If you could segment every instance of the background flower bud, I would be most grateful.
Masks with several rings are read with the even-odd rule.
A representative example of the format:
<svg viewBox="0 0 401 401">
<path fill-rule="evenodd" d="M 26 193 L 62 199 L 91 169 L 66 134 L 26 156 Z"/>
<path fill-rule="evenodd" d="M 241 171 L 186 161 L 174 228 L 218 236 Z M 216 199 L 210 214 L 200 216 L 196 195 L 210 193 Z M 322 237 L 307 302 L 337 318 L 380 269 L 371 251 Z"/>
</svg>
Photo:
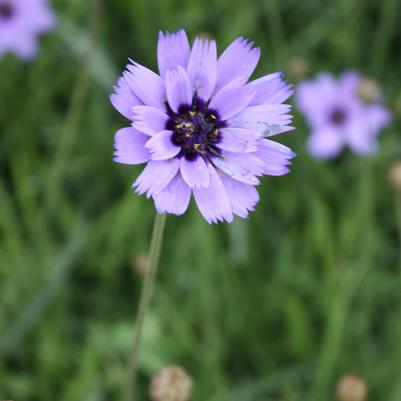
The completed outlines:
<svg viewBox="0 0 401 401">
<path fill-rule="evenodd" d="M 295 58 L 291 58 L 288 62 L 287 68 L 289 76 L 297 80 L 304 78 L 309 72 L 310 70 L 308 62 L 303 58 L 301 57 L 293 57 Z"/>
<path fill-rule="evenodd" d="M 366 102 L 369 103 L 380 101 L 382 97 L 382 94 L 380 88 L 378 84 L 374 79 L 370 78 L 362 78 L 358 89 L 358 93 L 361 99 Z"/>
<path fill-rule="evenodd" d="M 398 160 L 394 162 L 390 168 L 389 173 L 389 179 L 390 183 L 396 191 L 400 191 L 401 193 L 401 160 Z"/>
<path fill-rule="evenodd" d="M 368 391 L 366 382 L 359 376 L 350 374 L 345 376 L 338 382 L 337 387 L 337 397 L 338 401 L 365 401 L 367 396 Z"/>
<path fill-rule="evenodd" d="M 133 258 L 132 263 L 132 267 L 134 271 L 140 275 L 144 275 L 145 274 L 147 270 L 149 256 L 145 253 L 140 253 Z"/>
<path fill-rule="evenodd" d="M 163 368 L 153 377 L 150 388 L 150 396 L 152 401 L 189 401 L 192 396 L 192 379 L 182 368 L 176 365 L 171 365 Z"/>
</svg>

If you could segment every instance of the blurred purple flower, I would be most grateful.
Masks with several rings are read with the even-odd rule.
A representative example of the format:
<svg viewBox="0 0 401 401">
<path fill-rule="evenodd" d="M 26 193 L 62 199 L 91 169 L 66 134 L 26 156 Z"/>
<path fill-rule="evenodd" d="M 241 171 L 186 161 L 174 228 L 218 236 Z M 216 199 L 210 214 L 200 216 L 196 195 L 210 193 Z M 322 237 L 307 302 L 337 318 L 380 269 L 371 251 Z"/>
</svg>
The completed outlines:
<svg viewBox="0 0 401 401">
<path fill-rule="evenodd" d="M 344 145 L 349 146 L 355 153 L 362 154 L 374 153 L 377 149 L 377 136 L 382 128 L 389 124 L 391 120 L 391 116 L 388 110 L 380 103 L 366 103 L 359 97 L 359 90 L 362 79 L 357 72 L 349 71 L 344 73 L 338 80 L 326 73 L 319 74 L 315 80 L 302 82 L 298 86 L 296 96 L 297 107 L 305 114 L 312 132 L 308 142 L 308 147 L 311 154 L 317 158 L 332 158 L 340 153 Z"/>
<path fill-rule="evenodd" d="M 291 125 L 290 106 L 282 104 L 292 93 L 292 88 L 283 81 L 281 73 L 273 73 L 246 84 L 259 60 L 261 50 L 243 38 L 237 38 L 218 59 L 215 41 L 196 38 L 191 50 L 185 31 L 181 30 L 172 34 L 159 33 L 158 56 L 159 75 L 133 61 L 119 79 L 111 100 L 115 108 L 132 122 L 132 126 L 118 131 L 115 137 L 115 162 L 133 164 L 148 163 L 133 185 L 139 195 L 144 193 L 153 198 L 158 212 L 180 215 L 186 211 L 192 194 L 202 215 L 210 223 L 225 220 L 231 223 L 234 214 L 246 218 L 260 199 L 254 185 L 259 184 L 259 175 L 286 175 L 293 153 L 288 147 L 264 138 L 269 136 L 292 130 Z"/>
<path fill-rule="evenodd" d="M 0 57 L 10 51 L 22 59 L 32 59 L 37 53 L 38 47 L 37 38 L 39 34 L 49 31 L 55 24 L 55 16 L 48 4 L 47 0 L 0 0 Z"/>
</svg>

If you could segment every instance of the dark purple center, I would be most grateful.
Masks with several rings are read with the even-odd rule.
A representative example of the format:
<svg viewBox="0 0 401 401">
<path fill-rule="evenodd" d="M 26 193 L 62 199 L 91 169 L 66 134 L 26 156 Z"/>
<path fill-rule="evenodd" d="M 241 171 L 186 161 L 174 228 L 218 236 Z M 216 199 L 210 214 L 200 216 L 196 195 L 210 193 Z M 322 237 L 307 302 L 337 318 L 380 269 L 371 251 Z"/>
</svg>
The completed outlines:
<svg viewBox="0 0 401 401">
<path fill-rule="evenodd" d="M 0 2 L 0 19 L 7 20 L 11 18 L 14 14 L 15 11 L 14 6 L 11 2 L 7 1 L 2 1 L 4 2 Z"/>
<path fill-rule="evenodd" d="M 330 114 L 330 122 L 335 125 L 339 126 L 344 124 L 347 118 L 347 114 L 345 110 L 339 107 L 335 107 Z"/>
<path fill-rule="evenodd" d="M 221 120 L 217 111 L 209 108 L 207 103 L 195 95 L 191 105 L 183 104 L 179 107 L 176 114 L 168 105 L 167 110 L 169 118 L 166 124 L 166 129 L 172 131 L 171 141 L 175 145 L 182 148 L 177 157 L 184 157 L 188 160 L 195 160 L 199 155 L 209 161 L 211 156 L 219 156 L 221 153 L 217 145 L 221 140 L 221 136 L 220 129 L 226 127 L 226 122 Z"/>
</svg>

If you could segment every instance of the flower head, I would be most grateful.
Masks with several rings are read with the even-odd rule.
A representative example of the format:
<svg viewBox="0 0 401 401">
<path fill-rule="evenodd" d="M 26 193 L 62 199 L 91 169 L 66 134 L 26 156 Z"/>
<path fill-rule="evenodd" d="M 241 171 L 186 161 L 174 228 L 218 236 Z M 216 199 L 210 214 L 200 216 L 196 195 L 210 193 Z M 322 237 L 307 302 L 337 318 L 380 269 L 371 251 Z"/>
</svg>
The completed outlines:
<svg viewBox="0 0 401 401">
<path fill-rule="evenodd" d="M 377 136 L 382 128 L 389 124 L 391 119 L 389 111 L 377 100 L 370 103 L 364 102 L 360 95 L 364 82 L 358 73 L 350 71 L 345 73 L 336 81 L 331 75 L 324 73 L 320 74 L 315 80 L 302 82 L 298 85 L 296 101 L 298 108 L 305 114 L 312 132 L 309 140 L 308 147 L 312 155 L 318 158 L 331 158 L 337 156 L 345 145 L 349 146 L 355 153 L 362 154 L 374 153 L 377 148 Z"/>
<path fill-rule="evenodd" d="M 12 52 L 22 59 L 32 59 L 37 53 L 37 38 L 39 34 L 49 31 L 55 25 L 55 17 L 46 0 L 0 0 L 0 56 L 8 52 Z"/>
<path fill-rule="evenodd" d="M 225 220 L 231 222 L 234 214 L 246 218 L 260 199 L 254 185 L 259 184 L 259 175 L 285 175 L 294 153 L 285 146 L 266 138 L 270 136 L 291 130 L 290 106 L 282 104 L 292 93 L 291 87 L 284 82 L 281 73 L 274 73 L 247 83 L 259 60 L 260 50 L 243 38 L 238 38 L 217 58 L 216 41 L 197 38 L 191 47 L 184 30 L 171 34 L 160 33 L 158 45 L 159 75 L 133 61 L 119 79 L 111 100 L 115 108 L 132 121 L 131 127 L 119 130 L 115 137 L 115 162 L 133 164 L 148 163 L 133 185 L 139 195 L 144 193 L 153 198 L 158 212 L 180 215 L 186 211 L 192 194 L 201 213 L 209 223 Z"/>
</svg>

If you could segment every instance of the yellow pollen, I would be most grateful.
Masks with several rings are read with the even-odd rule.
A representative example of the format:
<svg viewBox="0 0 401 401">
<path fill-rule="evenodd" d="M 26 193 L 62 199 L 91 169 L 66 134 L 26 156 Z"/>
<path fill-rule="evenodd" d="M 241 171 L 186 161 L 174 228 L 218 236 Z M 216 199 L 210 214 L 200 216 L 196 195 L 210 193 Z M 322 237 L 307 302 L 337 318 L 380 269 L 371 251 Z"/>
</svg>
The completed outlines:
<svg viewBox="0 0 401 401">
<path fill-rule="evenodd" d="M 186 132 L 188 133 L 185 133 L 185 137 L 188 138 L 192 137 L 191 136 L 190 133 Z"/>
<path fill-rule="evenodd" d="M 185 125 L 185 123 L 179 123 L 181 124 L 177 124 L 176 127 L 178 129 L 180 129 L 184 127 Z"/>
<path fill-rule="evenodd" d="M 194 111 L 190 111 L 189 114 L 192 118 L 193 117 L 196 115 L 196 112 Z"/>
<path fill-rule="evenodd" d="M 218 119 L 217 118 L 214 114 L 210 114 L 210 118 L 214 120 Z"/>
<path fill-rule="evenodd" d="M 198 150 L 200 146 L 200 144 L 199 143 L 195 143 L 193 146 L 194 150 Z"/>
</svg>

